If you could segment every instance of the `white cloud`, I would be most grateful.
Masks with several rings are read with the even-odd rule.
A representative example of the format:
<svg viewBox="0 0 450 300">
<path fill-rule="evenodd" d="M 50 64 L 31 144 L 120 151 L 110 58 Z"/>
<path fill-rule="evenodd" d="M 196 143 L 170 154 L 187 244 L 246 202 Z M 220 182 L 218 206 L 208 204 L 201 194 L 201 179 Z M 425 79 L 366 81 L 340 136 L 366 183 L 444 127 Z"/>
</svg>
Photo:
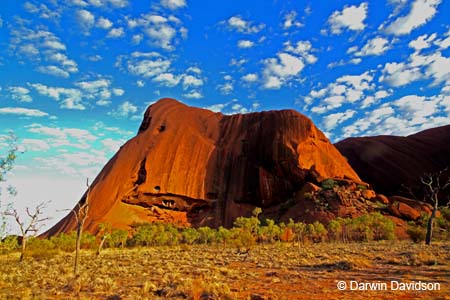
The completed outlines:
<svg viewBox="0 0 450 300">
<path fill-rule="evenodd" d="M 148 39 L 148 42 L 154 46 L 167 50 L 174 50 L 177 40 L 176 38 L 178 34 L 183 38 L 185 38 L 187 33 L 187 29 L 183 27 L 181 20 L 173 16 L 167 17 L 152 13 L 148 14 L 142 15 L 137 19 L 128 19 L 128 27 L 133 28 L 139 27 Z M 136 36 L 135 43 L 139 43 L 142 38 L 138 35 L 133 35 Z"/>
<path fill-rule="evenodd" d="M 109 31 L 107 35 L 107 38 L 112 38 L 114 39 L 119 38 L 125 36 L 125 33 L 123 28 L 121 27 L 117 28 L 114 28 Z"/>
<path fill-rule="evenodd" d="M 253 22 L 244 20 L 242 17 L 237 15 L 238 16 L 233 16 L 229 18 L 226 22 L 227 25 L 229 30 L 233 30 L 241 33 L 248 34 L 258 33 L 260 31 L 265 27 L 265 24 L 253 25 Z"/>
<path fill-rule="evenodd" d="M 304 59 L 306 63 L 312 64 L 316 62 L 317 61 L 317 57 L 310 53 L 314 51 L 315 51 L 312 46 L 311 42 L 306 40 L 307 41 L 298 41 L 296 44 L 292 45 L 290 41 L 284 43 L 285 49 L 285 51 L 293 53 L 298 55 Z"/>
<path fill-rule="evenodd" d="M 28 94 L 30 93 L 29 89 L 23 87 L 17 86 L 11 86 L 13 87 L 9 87 L 8 90 L 11 94 L 12 99 L 16 100 L 20 102 L 32 102 L 32 99 L 30 95 Z"/>
<path fill-rule="evenodd" d="M 95 22 L 95 18 L 93 14 L 89 11 L 84 9 L 79 9 L 81 10 L 77 10 L 76 15 L 77 20 L 79 25 L 86 34 L 89 34 L 90 29 L 94 26 Z"/>
<path fill-rule="evenodd" d="M 38 71 L 42 73 L 58 77 L 67 78 L 70 76 L 69 72 L 68 72 L 61 68 L 57 66 L 53 65 L 48 65 L 50 66 L 41 66 L 37 68 L 37 72 Z"/>
<path fill-rule="evenodd" d="M 263 71 L 264 83 L 264 88 L 269 89 L 278 89 L 288 80 L 294 76 L 298 75 L 301 72 L 305 65 L 303 61 L 297 57 L 287 53 L 278 53 L 278 58 L 270 58 L 263 61 L 265 66 Z"/>
<path fill-rule="evenodd" d="M 423 25 L 427 22 L 433 18 L 437 11 L 437 7 L 441 2 L 441 0 L 415 0 L 412 4 L 411 10 L 408 15 L 397 18 L 396 20 L 387 27 L 385 31 L 390 34 L 396 35 L 400 35 L 409 34 L 413 30 Z"/>
<path fill-rule="evenodd" d="M 426 34 L 418 37 L 417 39 L 413 40 L 408 44 L 410 48 L 412 48 L 416 50 L 417 51 L 421 51 L 419 50 L 425 49 L 430 47 L 432 42 L 434 41 L 437 35 L 435 34 L 428 35 Z"/>
<path fill-rule="evenodd" d="M 297 28 L 305 26 L 302 23 L 296 20 L 297 14 L 298 13 L 294 11 L 290 11 L 292 12 L 287 13 L 284 18 L 283 27 L 284 29 L 288 29 L 292 27 L 297 27 Z"/>
<path fill-rule="evenodd" d="M 321 114 L 340 107 L 345 103 L 353 103 L 362 100 L 368 92 L 374 90 L 373 77 L 368 71 L 359 75 L 345 75 L 337 78 L 335 82 L 330 83 L 326 87 L 319 90 L 312 90 L 305 98 L 306 108 L 311 105 L 314 105 L 311 109 L 312 112 Z M 320 103 L 313 103 L 318 101 Z"/>
<path fill-rule="evenodd" d="M 386 38 L 380 37 L 375 37 L 367 42 L 360 51 L 355 52 L 355 56 L 368 56 L 372 55 L 377 56 L 384 54 L 386 51 L 390 49 L 390 45 L 388 40 Z"/>
<path fill-rule="evenodd" d="M 186 1 L 184 0 L 161 0 L 161 5 L 164 7 L 168 8 L 172 10 L 178 9 L 186 6 Z"/>
<path fill-rule="evenodd" d="M 101 141 L 101 142 L 104 147 L 107 148 L 107 151 L 112 152 L 117 152 L 124 142 L 123 140 L 116 140 L 111 138 L 107 138 Z"/>
<path fill-rule="evenodd" d="M 39 15 L 40 18 L 45 19 L 51 19 L 53 20 L 58 19 L 61 17 L 58 11 L 49 9 L 46 5 L 42 3 L 38 6 L 32 3 L 28 2 L 26 2 L 23 7 L 27 12 Z"/>
<path fill-rule="evenodd" d="M 78 6 L 82 7 L 93 6 L 99 8 L 106 8 L 110 9 L 111 7 L 116 8 L 123 8 L 127 6 L 128 6 L 128 0 L 70 0 L 72 4 Z"/>
<path fill-rule="evenodd" d="M 128 101 L 124 101 L 126 102 L 121 103 L 117 108 L 110 112 L 108 114 L 116 118 L 120 118 L 118 119 L 124 118 L 128 118 L 137 112 L 138 110 L 137 106 Z"/>
<path fill-rule="evenodd" d="M 205 109 L 215 112 L 221 112 L 222 110 L 226 105 L 227 104 L 220 104 L 215 104 L 205 107 Z"/>
<path fill-rule="evenodd" d="M 203 98 L 203 95 L 198 91 L 191 91 L 191 92 L 183 94 L 184 97 L 187 98 L 194 99 L 198 99 Z"/>
<path fill-rule="evenodd" d="M 242 80 L 249 83 L 254 82 L 256 82 L 258 79 L 258 75 L 254 73 L 251 73 L 247 74 L 241 77 Z"/>
<path fill-rule="evenodd" d="M 102 29 L 106 29 L 104 30 L 110 29 L 113 25 L 113 21 L 112 23 L 109 19 L 102 17 L 101 17 L 97 20 L 96 25 L 96 26 Z"/>
<path fill-rule="evenodd" d="M 50 150 L 51 147 L 50 146 L 46 141 L 39 139 L 24 139 L 21 141 L 21 145 L 27 150 L 25 151 L 45 151 Z"/>
<path fill-rule="evenodd" d="M 450 83 L 450 58 L 442 56 L 442 52 L 438 51 L 425 55 L 420 54 L 417 51 L 412 54 L 406 62 L 398 62 L 386 63 L 382 71 L 382 75 L 379 80 L 388 84 L 391 86 L 395 87 L 407 85 L 415 81 L 423 79 L 433 79 L 432 85 L 437 85 L 443 82 Z"/>
<path fill-rule="evenodd" d="M 42 117 L 49 116 L 49 114 L 45 112 L 35 109 L 31 109 L 15 107 L 2 107 L 4 108 L 0 108 L 0 114 L 7 115 L 16 115 L 30 117 Z"/>
<path fill-rule="evenodd" d="M 338 125 L 353 117 L 356 113 L 356 111 L 354 110 L 350 110 L 350 109 L 343 112 L 333 113 L 335 114 L 330 114 L 324 117 L 323 121 L 323 125 L 327 131 L 333 129 Z"/>
<path fill-rule="evenodd" d="M 328 22 L 331 27 L 331 32 L 334 34 L 340 34 L 344 30 L 349 29 L 347 30 L 359 31 L 363 30 L 367 25 L 363 23 L 367 16 L 368 6 L 368 2 L 364 2 L 357 6 L 345 6 L 342 11 L 336 11 L 329 17 Z"/>
<path fill-rule="evenodd" d="M 439 39 L 434 42 L 435 44 L 439 46 L 440 49 L 446 49 L 450 47 L 450 28 L 445 35 L 447 37 L 444 39 Z"/>
<path fill-rule="evenodd" d="M 65 53 L 66 47 L 56 35 L 51 32 L 41 29 L 28 29 L 21 24 L 12 28 L 10 33 L 11 35 L 11 39 L 9 45 L 10 49 L 18 59 L 25 59 L 32 63 L 31 65 L 37 66 L 37 71 L 42 73 L 65 78 L 78 71 L 77 63 L 73 60 L 69 59 Z"/>
<path fill-rule="evenodd" d="M 61 108 L 83 110 L 86 108 L 86 104 L 84 100 L 96 101 L 95 104 L 102 106 L 108 105 L 111 103 L 110 99 L 113 93 L 117 95 L 124 91 L 121 89 L 111 89 L 111 82 L 109 79 L 99 78 L 100 79 L 80 81 L 75 83 L 78 88 L 51 87 L 38 83 L 28 84 L 32 87 L 40 94 L 51 98 L 59 102 Z"/>
<path fill-rule="evenodd" d="M 162 73 L 152 79 L 155 82 L 161 83 L 163 85 L 169 87 L 173 87 L 177 85 L 178 85 L 181 80 L 182 76 L 175 76 L 174 74 L 170 73 Z"/>
<path fill-rule="evenodd" d="M 112 91 L 115 96 L 119 96 L 119 97 L 124 95 L 125 91 L 123 89 L 119 88 L 113 88 Z"/>
<path fill-rule="evenodd" d="M 158 76 L 160 74 L 165 73 L 168 71 L 171 64 L 170 60 L 166 59 L 158 53 L 154 52 L 145 53 L 141 52 L 133 52 L 130 57 L 119 57 L 116 66 L 121 67 L 125 67 L 131 74 L 139 76 L 146 77 L 145 78 Z"/>
<path fill-rule="evenodd" d="M 250 48 L 254 46 L 254 42 L 249 40 L 239 40 L 238 43 L 238 47 L 241 48 Z"/>
<path fill-rule="evenodd" d="M 234 88 L 233 83 L 231 82 L 225 82 L 225 83 L 218 86 L 219 91 L 224 95 L 227 95 L 233 92 Z"/>
<path fill-rule="evenodd" d="M 190 87 L 197 87 L 202 86 L 204 82 L 203 81 L 201 78 L 198 78 L 192 75 L 184 75 L 183 78 L 183 88 L 186 89 Z"/>
</svg>

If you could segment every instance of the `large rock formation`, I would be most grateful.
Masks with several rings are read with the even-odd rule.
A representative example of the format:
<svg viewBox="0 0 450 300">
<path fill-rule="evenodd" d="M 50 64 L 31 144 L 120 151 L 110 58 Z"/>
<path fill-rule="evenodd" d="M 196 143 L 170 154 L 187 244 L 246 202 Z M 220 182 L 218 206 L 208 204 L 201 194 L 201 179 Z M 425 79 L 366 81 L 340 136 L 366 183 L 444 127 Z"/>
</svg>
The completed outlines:
<svg viewBox="0 0 450 300">
<path fill-rule="evenodd" d="M 382 136 L 349 138 L 335 144 L 335 145 L 365 182 L 371 183 L 376 191 L 388 195 L 401 195 L 410 196 L 410 190 L 415 194 L 420 197 L 420 190 L 416 190 L 420 185 L 420 177 L 427 173 L 433 173 L 450 166 L 450 125 L 436 128 L 423 131 L 406 137 L 392 136 Z"/>
<path fill-rule="evenodd" d="M 147 109 L 137 135 L 126 143 L 107 164 L 92 184 L 89 196 L 90 209 L 86 225 L 87 230 L 94 231 L 100 222 L 110 222 L 113 226 L 125 228 L 133 222 L 151 221 L 165 221 L 188 225 L 230 226 L 237 216 L 248 214 L 256 206 L 271 209 L 278 207 L 294 196 L 306 182 L 317 183 L 331 177 L 359 181 L 358 176 L 343 157 L 324 135 L 308 118 L 292 110 L 273 111 L 226 116 L 206 110 L 187 106 L 172 99 L 162 99 Z M 73 230 L 76 224 L 75 216 L 71 213 L 48 231 L 46 235 Z M 86 195 L 79 201 L 85 201 Z"/>
</svg>

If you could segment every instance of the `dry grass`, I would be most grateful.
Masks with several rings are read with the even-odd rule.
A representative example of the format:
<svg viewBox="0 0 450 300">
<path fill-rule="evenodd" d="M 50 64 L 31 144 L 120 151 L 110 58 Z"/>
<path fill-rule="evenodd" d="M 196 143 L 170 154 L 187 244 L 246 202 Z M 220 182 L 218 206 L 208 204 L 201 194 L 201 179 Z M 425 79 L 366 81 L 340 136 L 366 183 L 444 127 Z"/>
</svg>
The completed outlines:
<svg viewBox="0 0 450 300">
<path fill-rule="evenodd" d="M 111 300 L 128 299 L 261 299 L 365 299 L 369 297 L 376 299 L 450 299 L 450 245 L 442 243 L 428 247 L 407 242 L 384 242 L 378 243 L 344 244 L 313 244 L 300 247 L 289 243 L 255 246 L 246 258 L 237 255 L 234 248 L 202 245 L 115 250 L 105 250 L 99 258 L 91 251 L 82 252 L 81 276 L 75 280 L 72 273 L 73 254 L 55 252 L 50 255 L 37 255 L 28 258 L 22 263 L 18 263 L 18 253 L 0 256 L 0 299 L 107 299 Z M 336 287 L 336 280 L 385 281 L 396 280 L 441 282 L 441 290 L 432 292 L 392 291 L 339 291 Z"/>
</svg>

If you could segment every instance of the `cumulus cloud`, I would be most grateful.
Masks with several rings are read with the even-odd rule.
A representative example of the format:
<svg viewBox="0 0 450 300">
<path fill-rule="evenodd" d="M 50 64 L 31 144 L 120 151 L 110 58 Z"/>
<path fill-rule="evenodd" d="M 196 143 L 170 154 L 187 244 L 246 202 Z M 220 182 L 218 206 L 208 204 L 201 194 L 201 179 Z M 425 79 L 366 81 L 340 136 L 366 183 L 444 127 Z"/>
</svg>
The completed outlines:
<svg viewBox="0 0 450 300">
<path fill-rule="evenodd" d="M 203 95 L 198 91 L 194 91 L 196 90 L 192 91 L 191 91 L 187 93 L 183 94 L 183 97 L 191 99 L 198 99 L 203 98 Z"/>
<path fill-rule="evenodd" d="M 164 7 L 168 8 L 172 10 L 178 9 L 186 6 L 186 1 L 184 0 L 161 0 L 161 5 Z"/>
<path fill-rule="evenodd" d="M 119 38 L 125 36 L 125 33 L 123 28 L 121 27 L 117 28 L 113 28 L 108 32 L 107 37 L 107 38 L 111 38 L 114 39 Z"/>
<path fill-rule="evenodd" d="M 157 52 L 134 52 L 129 56 L 119 56 L 115 66 L 126 70 L 132 74 L 146 78 L 158 76 L 159 74 L 166 73 L 169 69 L 171 65 L 171 61 L 165 58 Z"/>
<path fill-rule="evenodd" d="M 59 11 L 55 10 L 49 8 L 43 3 L 36 5 L 30 2 L 26 2 L 23 6 L 26 11 L 30 13 L 35 14 L 39 16 L 39 18 L 45 19 L 49 19 L 53 20 L 58 19 L 61 17 Z"/>
<path fill-rule="evenodd" d="M 101 17 L 97 20 L 96 25 L 97 27 L 105 30 L 110 29 L 113 25 L 113 21 L 112 23 L 109 19 L 102 17 Z"/>
<path fill-rule="evenodd" d="M 11 38 L 9 46 L 11 51 L 20 59 L 25 59 L 33 65 L 36 66 L 36 70 L 43 73 L 59 77 L 68 78 L 70 75 L 78 72 L 78 68 L 77 63 L 66 55 L 66 45 L 62 43 L 60 39 L 52 32 L 41 29 L 30 29 L 26 27 L 21 24 L 11 29 Z"/>
<path fill-rule="evenodd" d="M 421 51 L 421 50 L 429 48 L 432 44 L 432 43 L 436 38 L 437 35 L 435 34 L 428 35 L 426 34 L 420 36 L 416 39 L 411 41 L 408 45 L 411 49 L 412 48 L 417 51 Z"/>
<path fill-rule="evenodd" d="M 135 114 L 138 110 L 137 106 L 133 104 L 130 101 L 126 101 L 117 106 L 117 108 L 108 113 L 110 115 L 114 117 L 119 119 L 128 118 Z"/>
<path fill-rule="evenodd" d="M 242 80 L 248 83 L 256 82 L 258 79 L 258 75 L 255 73 L 250 73 L 248 74 L 247 74 L 241 77 Z"/>
<path fill-rule="evenodd" d="M 178 34 L 181 38 L 185 38 L 187 33 L 187 29 L 183 27 L 181 20 L 173 16 L 164 16 L 154 13 L 148 13 L 136 19 L 128 19 L 128 27 L 132 29 L 139 28 L 148 39 L 149 42 L 154 46 L 167 50 L 175 50 L 174 44 L 178 41 L 176 38 Z M 141 37 L 138 41 L 134 42 L 140 42 Z M 135 36 L 139 37 L 139 33 Z"/>
<path fill-rule="evenodd" d="M 368 71 L 359 75 L 345 75 L 340 77 L 324 88 L 317 90 L 312 90 L 304 100 L 308 106 L 314 103 L 315 105 L 311 108 L 311 112 L 321 114 L 333 110 L 340 107 L 345 103 L 354 103 L 363 99 L 369 91 L 374 90 L 373 77 Z"/>
<path fill-rule="evenodd" d="M 263 74 L 263 80 L 264 82 L 263 87 L 267 89 L 279 89 L 284 84 L 299 75 L 300 73 L 307 64 L 314 64 L 318 59 L 311 53 L 314 49 L 309 41 L 299 41 L 293 45 L 289 40 L 288 42 L 284 43 L 284 52 L 278 53 L 277 58 L 269 58 L 263 61 L 264 65 Z"/>
<path fill-rule="evenodd" d="M 254 42 L 249 40 L 239 40 L 238 43 L 238 47 L 241 48 L 250 48 L 254 46 Z"/>
<path fill-rule="evenodd" d="M 95 22 L 95 16 L 89 11 L 85 9 L 81 9 L 76 11 L 76 18 L 80 27 L 84 32 L 85 34 L 89 34 L 91 28 L 94 26 Z"/>
<path fill-rule="evenodd" d="M 153 78 L 154 83 L 155 82 L 160 83 L 165 86 L 169 87 L 173 87 L 179 84 L 182 78 L 182 76 L 177 76 L 171 73 L 162 73 Z"/>
<path fill-rule="evenodd" d="M 290 54 L 282 52 L 283 53 L 279 53 L 277 58 L 270 58 L 265 60 L 264 63 L 265 66 L 263 71 L 264 83 L 264 88 L 269 89 L 278 89 L 288 80 L 294 76 L 298 75 L 303 69 L 305 65 L 303 61 L 299 58 Z"/>
<path fill-rule="evenodd" d="M 18 86 L 11 86 L 13 87 L 9 87 L 8 90 L 10 92 L 11 96 L 11 98 L 20 102 L 32 102 L 32 99 L 30 95 L 30 90 L 26 88 Z"/>
<path fill-rule="evenodd" d="M 441 2 L 441 0 L 415 0 L 412 4 L 410 12 L 407 15 L 399 17 L 390 24 L 385 30 L 387 33 L 395 35 L 403 35 L 408 34 L 417 28 L 423 25 L 432 19 L 437 12 L 437 8 Z"/>
<path fill-rule="evenodd" d="M 350 110 L 350 109 L 343 112 L 333 113 L 335 114 L 330 114 L 324 117 L 323 121 L 323 125 L 326 130 L 331 130 L 335 128 L 338 125 L 350 119 L 356 114 L 356 110 Z"/>
<path fill-rule="evenodd" d="M 314 51 L 315 51 L 312 46 L 311 42 L 306 40 L 307 41 L 297 41 L 294 45 L 289 41 L 288 40 L 285 44 L 284 42 L 285 50 L 286 51 L 295 54 L 301 57 L 305 60 L 306 63 L 312 64 L 316 62 L 317 61 L 317 57 L 310 53 Z"/>
<path fill-rule="evenodd" d="M 292 11 L 288 13 L 284 16 L 283 28 L 286 29 L 288 29 L 292 27 L 297 27 L 297 28 L 305 26 L 302 23 L 297 20 L 296 21 L 297 13 L 298 12 Z"/>
<path fill-rule="evenodd" d="M 49 114 L 40 110 L 16 107 L 2 107 L 4 108 L 0 108 L 0 114 L 3 115 L 15 115 L 29 117 L 42 117 L 49 116 Z"/>
<path fill-rule="evenodd" d="M 265 26 L 265 24 L 262 24 L 254 25 L 253 22 L 245 20 L 241 16 L 237 15 L 229 18 L 225 23 L 230 31 L 235 31 L 246 34 L 252 34 L 260 32 Z"/>
<path fill-rule="evenodd" d="M 371 56 L 369 55 L 378 56 L 384 54 L 386 51 L 390 49 L 390 45 L 388 40 L 386 38 L 382 37 L 375 37 L 367 42 L 362 48 L 361 50 L 355 52 L 355 56 Z M 350 48 L 350 52 L 352 52 Z"/>
<path fill-rule="evenodd" d="M 432 85 L 438 85 L 446 81 L 447 85 L 450 81 L 450 58 L 443 56 L 441 52 L 437 51 L 424 55 L 417 52 L 412 53 L 406 62 L 393 62 L 385 64 L 380 77 L 380 82 L 384 82 L 393 87 L 405 86 L 415 81 L 426 79 L 432 79 Z"/>
<path fill-rule="evenodd" d="M 364 23 L 365 18 L 366 20 L 368 9 L 368 2 L 363 2 L 358 6 L 354 5 L 350 6 L 345 6 L 342 11 L 336 11 L 329 17 L 328 22 L 331 28 L 331 32 L 334 34 L 340 34 L 344 30 L 361 31 L 367 26 Z"/>
</svg>

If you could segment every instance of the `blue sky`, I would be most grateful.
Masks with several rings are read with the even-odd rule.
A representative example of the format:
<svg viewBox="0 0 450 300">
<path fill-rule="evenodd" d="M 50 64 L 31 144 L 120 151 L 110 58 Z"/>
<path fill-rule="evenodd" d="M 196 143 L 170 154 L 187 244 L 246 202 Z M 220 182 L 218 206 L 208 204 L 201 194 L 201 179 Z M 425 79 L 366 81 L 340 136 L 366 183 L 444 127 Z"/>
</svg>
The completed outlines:
<svg viewBox="0 0 450 300">
<path fill-rule="evenodd" d="M 0 149 L 4 149 L 7 132 L 12 129 L 18 137 L 24 153 L 20 155 L 10 180 L 20 190 L 15 201 L 21 205 L 52 199 L 52 209 L 71 208 L 83 192 L 85 177 L 94 178 L 104 164 L 117 150 L 120 145 L 135 134 L 147 105 L 163 97 L 173 97 L 187 104 L 207 108 L 229 114 L 276 109 L 293 108 L 307 115 L 334 142 L 350 136 L 389 134 L 406 135 L 428 128 L 449 124 L 450 104 L 450 26 L 449 22 L 450 2 L 438 0 L 338 1 L 297 1 L 200 1 L 178 0 L 145 1 L 111 0 L 3 0 L 0 10 Z"/>
</svg>

